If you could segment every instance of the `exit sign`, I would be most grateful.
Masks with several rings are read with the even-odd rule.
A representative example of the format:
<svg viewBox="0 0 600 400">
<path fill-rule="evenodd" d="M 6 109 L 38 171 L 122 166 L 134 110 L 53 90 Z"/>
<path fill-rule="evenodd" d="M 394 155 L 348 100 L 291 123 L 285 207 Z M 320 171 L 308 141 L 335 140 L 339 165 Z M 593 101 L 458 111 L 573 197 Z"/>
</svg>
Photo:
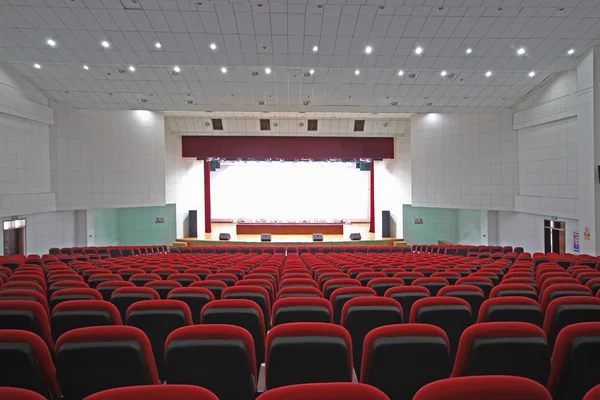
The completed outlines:
<svg viewBox="0 0 600 400">
<path fill-rule="evenodd" d="M 557 216 L 552 216 L 551 219 L 552 220 L 554 221 L 557 220 Z"/>
</svg>

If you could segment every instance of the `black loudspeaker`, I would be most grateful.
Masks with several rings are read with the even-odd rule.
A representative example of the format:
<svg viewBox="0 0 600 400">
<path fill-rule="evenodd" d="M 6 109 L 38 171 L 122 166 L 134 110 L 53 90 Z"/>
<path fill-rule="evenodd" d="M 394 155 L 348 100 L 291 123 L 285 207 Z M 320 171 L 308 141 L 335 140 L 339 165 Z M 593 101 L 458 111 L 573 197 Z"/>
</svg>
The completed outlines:
<svg viewBox="0 0 600 400">
<path fill-rule="evenodd" d="M 229 233 L 220 233 L 219 236 L 219 240 L 223 240 L 226 241 L 230 240 L 231 236 Z"/>
<path fill-rule="evenodd" d="M 350 235 L 350 239 L 353 240 L 361 240 L 361 234 L 359 233 L 351 233 Z"/>
<path fill-rule="evenodd" d="M 188 221 L 188 237 L 193 238 L 197 237 L 197 231 L 198 233 L 197 224 L 197 210 L 189 210 Z"/>
<path fill-rule="evenodd" d="M 382 211 L 382 236 L 383 238 L 387 238 L 391 237 L 391 214 L 389 210 L 386 210 Z"/>
<path fill-rule="evenodd" d="M 312 236 L 312 240 L 315 241 L 323 241 L 323 234 L 321 233 L 314 233 Z"/>
<path fill-rule="evenodd" d="M 270 242 L 271 240 L 271 234 L 269 233 L 264 233 L 262 234 L 261 235 L 261 242 Z"/>
</svg>

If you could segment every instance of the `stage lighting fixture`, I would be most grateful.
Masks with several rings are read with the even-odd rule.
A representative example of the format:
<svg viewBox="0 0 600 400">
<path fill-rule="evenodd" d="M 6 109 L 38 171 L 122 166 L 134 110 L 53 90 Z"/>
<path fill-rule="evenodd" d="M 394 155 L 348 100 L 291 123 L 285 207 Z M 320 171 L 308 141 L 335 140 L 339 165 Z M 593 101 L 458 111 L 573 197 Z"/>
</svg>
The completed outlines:
<svg viewBox="0 0 600 400">
<path fill-rule="evenodd" d="M 229 233 L 220 233 L 219 236 L 219 240 L 223 241 L 227 241 L 230 240 L 231 236 Z"/>
<path fill-rule="evenodd" d="M 264 233 L 262 234 L 261 235 L 261 242 L 270 242 L 271 240 L 271 234 L 269 233 Z"/>
<path fill-rule="evenodd" d="M 361 240 L 361 234 L 359 233 L 351 233 L 350 235 L 350 239 L 353 240 Z"/>
<path fill-rule="evenodd" d="M 323 234 L 321 233 L 314 233 L 312 236 L 312 240 L 322 242 L 323 240 Z"/>
</svg>

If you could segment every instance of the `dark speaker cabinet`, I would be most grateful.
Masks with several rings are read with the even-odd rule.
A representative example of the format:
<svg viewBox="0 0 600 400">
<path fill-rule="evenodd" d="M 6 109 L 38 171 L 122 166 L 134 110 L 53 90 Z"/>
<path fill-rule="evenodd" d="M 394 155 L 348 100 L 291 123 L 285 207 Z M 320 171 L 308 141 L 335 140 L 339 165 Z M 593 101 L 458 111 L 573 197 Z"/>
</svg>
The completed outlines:
<svg viewBox="0 0 600 400">
<path fill-rule="evenodd" d="M 383 211 L 382 212 L 382 237 L 387 238 L 391 237 L 391 214 L 389 210 L 385 210 Z"/>
<path fill-rule="evenodd" d="M 196 238 L 198 235 L 197 213 L 197 210 L 189 210 L 188 221 L 188 237 L 192 238 Z"/>
</svg>

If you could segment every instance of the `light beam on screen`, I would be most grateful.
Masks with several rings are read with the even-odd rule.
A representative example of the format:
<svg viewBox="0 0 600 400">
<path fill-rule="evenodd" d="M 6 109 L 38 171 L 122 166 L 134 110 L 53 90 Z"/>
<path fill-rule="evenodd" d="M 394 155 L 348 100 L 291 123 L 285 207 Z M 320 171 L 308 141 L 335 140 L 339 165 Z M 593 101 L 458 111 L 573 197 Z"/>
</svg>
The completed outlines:
<svg viewBox="0 0 600 400">
<path fill-rule="evenodd" d="M 260 219 L 290 221 L 304 220 L 357 219 L 367 219 L 369 214 L 369 173 L 357 169 L 355 163 L 295 162 L 276 163 L 258 162 L 235 163 L 221 162 L 221 168 L 211 174 L 211 203 L 212 217 L 216 219 L 238 219 L 243 218 L 255 220 Z"/>
</svg>

